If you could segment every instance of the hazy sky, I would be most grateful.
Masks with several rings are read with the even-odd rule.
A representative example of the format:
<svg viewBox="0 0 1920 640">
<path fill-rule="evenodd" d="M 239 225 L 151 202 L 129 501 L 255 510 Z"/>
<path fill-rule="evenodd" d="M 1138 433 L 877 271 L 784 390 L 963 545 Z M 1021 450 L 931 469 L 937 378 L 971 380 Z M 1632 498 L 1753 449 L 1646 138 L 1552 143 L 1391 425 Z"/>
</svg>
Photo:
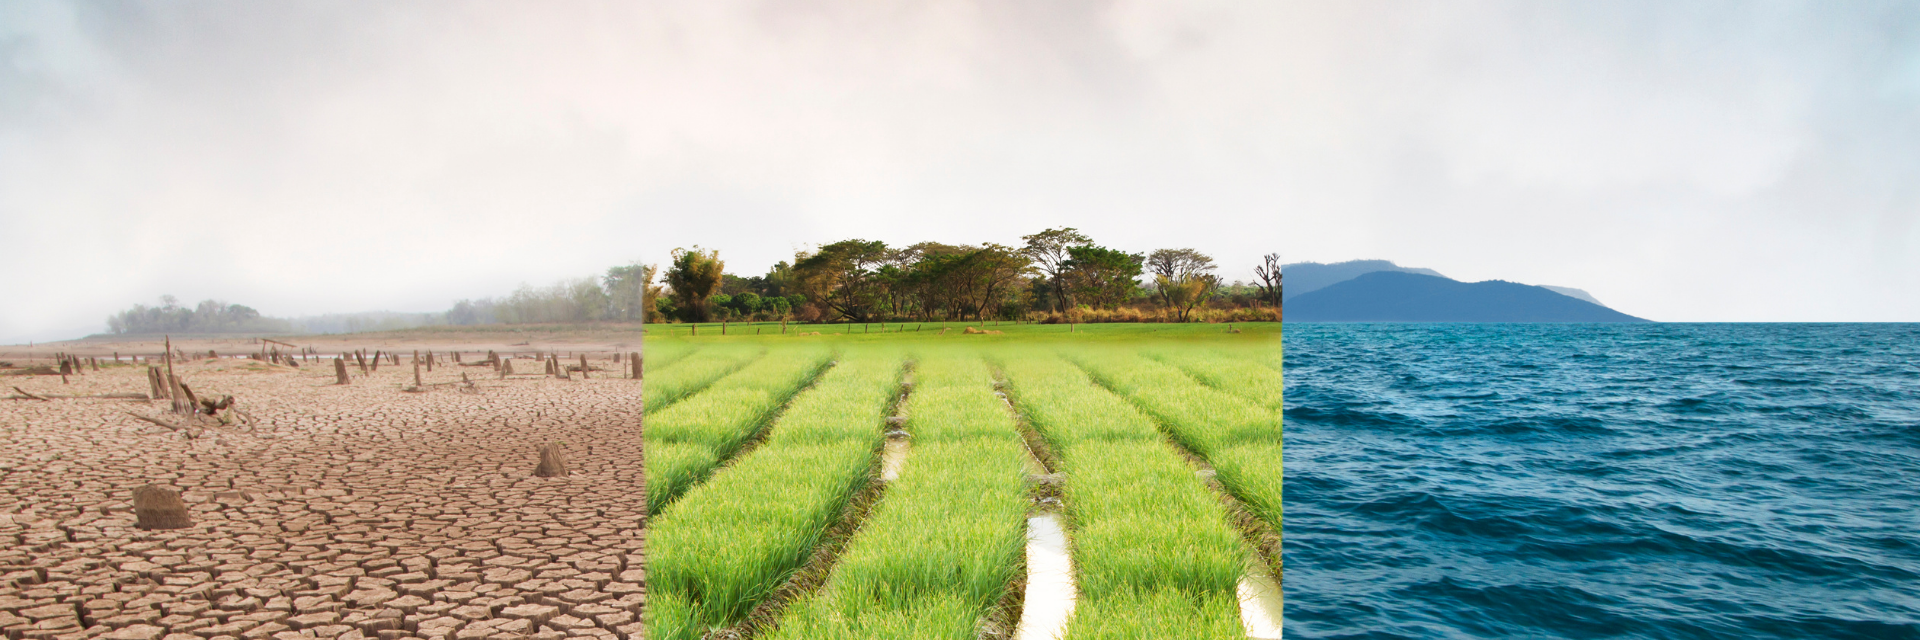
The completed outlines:
<svg viewBox="0 0 1920 640">
<path fill-rule="evenodd" d="M 1069 225 L 1130 252 L 1191 245 L 1222 259 L 1228 278 L 1247 278 L 1258 255 L 1279 250 L 1288 261 L 1386 258 L 1464 278 L 1579 286 L 1626 313 L 1662 320 L 1920 320 L 1920 4 L 1844 2 L 843 2 L 522 3 L 250 2 L 0 2 L 0 241 L 13 268 L 0 283 L 0 343 L 103 331 L 106 314 L 166 294 L 242 302 L 278 316 L 381 309 L 421 311 L 663 256 L 675 246 L 718 246 L 733 273 L 753 274 L 807 246 L 848 238 L 1010 243 L 1043 227 Z"/>
</svg>

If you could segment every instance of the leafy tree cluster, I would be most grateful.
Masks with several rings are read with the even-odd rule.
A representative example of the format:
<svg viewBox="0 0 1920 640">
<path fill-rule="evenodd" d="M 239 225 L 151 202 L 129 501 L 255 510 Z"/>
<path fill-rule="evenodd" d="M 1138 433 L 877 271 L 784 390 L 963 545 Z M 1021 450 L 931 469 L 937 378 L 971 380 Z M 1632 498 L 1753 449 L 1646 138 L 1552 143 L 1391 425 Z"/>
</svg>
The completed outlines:
<svg viewBox="0 0 1920 640">
<path fill-rule="evenodd" d="M 139 304 L 110 316 L 107 320 L 110 332 L 114 334 L 201 333 L 259 333 L 286 332 L 292 329 L 287 321 L 263 316 L 255 309 L 242 305 L 213 300 L 204 300 L 192 308 L 180 306 L 175 296 L 162 296 L 159 307 Z"/>
<path fill-rule="evenodd" d="M 673 294 L 658 307 L 661 317 L 692 321 L 788 317 L 811 321 L 940 320 L 1018 318 L 1033 312 L 1060 312 L 1071 309 L 1113 310 L 1131 305 L 1160 307 L 1182 322 L 1205 305 L 1262 306 L 1269 297 L 1250 293 L 1245 285 L 1224 285 L 1213 259 L 1193 249 L 1163 249 L 1140 255 L 1098 245 L 1075 229 L 1061 227 L 1022 237 L 1023 247 L 994 244 L 954 245 L 928 241 L 895 248 L 879 241 L 852 238 L 798 254 L 792 264 L 781 262 L 763 276 L 745 278 L 726 273 L 717 249 L 676 250 L 665 280 Z"/>
</svg>

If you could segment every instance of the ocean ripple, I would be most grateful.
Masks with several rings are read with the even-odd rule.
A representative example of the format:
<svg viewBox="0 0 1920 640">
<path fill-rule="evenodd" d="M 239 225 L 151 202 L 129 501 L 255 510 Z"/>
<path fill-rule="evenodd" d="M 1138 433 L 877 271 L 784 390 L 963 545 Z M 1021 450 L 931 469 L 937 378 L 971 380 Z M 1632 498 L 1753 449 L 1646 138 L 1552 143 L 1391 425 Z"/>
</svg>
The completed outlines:
<svg viewBox="0 0 1920 640">
<path fill-rule="evenodd" d="M 1920 325 L 1775 324 L 1527 325 L 1297 324 L 1286 327 L 1287 517 L 1285 523 L 1286 630 L 1290 638 L 1920 638 Z"/>
</svg>

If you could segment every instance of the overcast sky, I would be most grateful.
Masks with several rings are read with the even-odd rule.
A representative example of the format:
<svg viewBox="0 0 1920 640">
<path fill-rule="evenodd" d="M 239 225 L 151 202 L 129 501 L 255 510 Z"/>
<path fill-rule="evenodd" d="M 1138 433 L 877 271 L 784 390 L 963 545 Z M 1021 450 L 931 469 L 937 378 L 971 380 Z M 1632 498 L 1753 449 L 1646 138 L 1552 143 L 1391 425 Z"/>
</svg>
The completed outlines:
<svg viewBox="0 0 1920 640">
<path fill-rule="evenodd" d="M 810 245 L 848 238 L 1009 244 L 1048 226 L 1073 226 L 1126 251 L 1190 246 L 1219 257 L 1229 278 L 1247 278 L 1259 255 L 1277 250 L 1289 261 L 1385 258 L 1467 280 L 1493 279 L 1581 287 L 1623 312 L 1664 321 L 1920 320 L 1920 4 L 1733 2 L 814 2 L 553 3 L 219 2 L 89 3 L 0 1 L 0 243 L 12 268 L 0 283 L 0 343 L 101 332 L 108 313 L 165 294 L 242 302 L 275 316 L 370 310 L 437 311 L 459 298 L 498 295 L 699 244 L 720 249 L 732 272 L 750 276 Z"/>
</svg>

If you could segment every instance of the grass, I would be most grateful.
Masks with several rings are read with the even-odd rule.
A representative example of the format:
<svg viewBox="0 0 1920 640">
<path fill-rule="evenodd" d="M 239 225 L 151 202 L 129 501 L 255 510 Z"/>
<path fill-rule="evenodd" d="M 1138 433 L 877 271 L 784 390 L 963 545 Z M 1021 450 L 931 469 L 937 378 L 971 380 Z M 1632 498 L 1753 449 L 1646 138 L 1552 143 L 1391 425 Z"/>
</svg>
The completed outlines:
<svg viewBox="0 0 1920 640">
<path fill-rule="evenodd" d="M 728 336 L 720 336 L 718 323 L 701 323 L 697 336 L 690 336 L 687 324 L 651 325 L 647 339 L 649 345 L 676 342 L 713 344 L 815 341 L 839 344 L 870 342 L 895 344 L 916 342 L 973 346 L 992 344 L 1084 343 L 1158 341 L 1190 341 L 1206 344 L 1234 343 L 1249 344 L 1276 344 L 1281 330 L 1280 323 L 1236 323 L 1232 326 L 1241 333 L 1230 334 L 1225 324 L 1129 323 L 1110 323 L 1067 325 L 990 322 L 983 326 L 977 322 L 925 322 L 853 324 L 788 324 L 788 334 L 777 334 L 779 322 L 766 323 L 730 323 Z M 1002 332 L 998 334 L 964 334 L 968 326 Z M 764 332 L 755 336 L 751 330 L 757 326 Z M 815 332 L 821 335 L 804 337 L 798 334 Z"/>
<path fill-rule="evenodd" d="M 1223 325 L 1062 325 L 988 324 L 998 335 L 962 334 L 965 323 L 842 325 L 789 325 L 787 335 L 765 333 L 778 324 L 740 324 L 723 337 L 709 324 L 694 338 L 654 327 L 648 345 L 689 351 L 657 378 L 698 378 L 692 365 L 765 350 L 769 355 L 701 388 L 684 382 L 681 401 L 647 415 L 648 494 L 658 516 L 650 525 L 648 625 L 654 639 L 691 639 L 742 623 L 773 592 L 807 562 L 848 503 L 874 473 L 881 428 L 876 421 L 890 397 L 851 381 L 883 386 L 878 378 L 854 370 L 877 353 L 915 352 L 914 384 L 903 406 L 912 445 L 903 469 L 859 524 L 818 591 L 800 594 L 757 636 L 785 640 L 840 638 L 974 638 L 1020 576 L 1028 509 L 1027 460 L 1015 417 L 995 391 L 990 360 L 1005 372 L 1008 394 L 1050 449 L 1065 477 L 1062 496 L 1080 595 L 1068 639 L 1241 637 L 1236 588 L 1252 551 L 1221 502 L 1168 439 L 1208 460 L 1228 490 L 1277 530 L 1280 520 L 1279 324 L 1238 324 L 1241 334 L 1227 334 Z M 777 387 L 801 388 L 831 350 L 848 354 L 780 411 Z M 757 448 L 726 463 L 776 413 L 780 416 Z"/>
<path fill-rule="evenodd" d="M 1282 524 L 1283 440 L 1280 409 L 1259 404 L 1247 398 L 1207 386 L 1176 367 L 1135 354 L 1113 350 L 1070 350 L 1071 357 L 1102 385 L 1127 398 L 1166 427 L 1172 437 L 1213 465 L 1223 486 L 1277 531 Z"/>
<path fill-rule="evenodd" d="M 891 354 L 848 355 L 784 412 L 763 445 L 688 493 L 651 524 L 649 536 L 649 636 L 664 640 L 694 640 L 711 631 L 736 624 L 808 559 L 833 517 L 866 482 L 875 463 L 885 414 L 898 387 L 902 359 Z"/>
<path fill-rule="evenodd" d="M 1152 348 L 1142 350 L 1142 354 L 1157 361 L 1177 368 L 1208 386 L 1243 398 L 1276 411 L 1281 410 L 1284 390 L 1282 372 L 1258 362 L 1269 355 L 1251 352 L 1265 350 L 1249 350 L 1238 356 L 1211 349 Z"/>
<path fill-rule="evenodd" d="M 650 512 L 657 514 L 688 488 L 704 479 L 719 462 L 726 459 L 757 434 L 779 409 L 827 364 L 828 351 L 817 348 L 803 348 L 760 359 L 717 381 L 698 394 L 660 410 L 649 410 L 645 425 L 646 479 Z M 689 357 L 680 367 L 696 364 L 691 360 L 709 355 L 703 354 Z"/>
<path fill-rule="evenodd" d="M 647 412 L 657 412 L 666 408 L 763 356 L 766 350 L 750 345 L 730 346 L 702 349 L 697 353 L 659 363 L 649 363 L 645 378 L 644 399 Z M 693 350 L 691 346 L 669 344 L 664 346 L 669 351 L 680 349 Z"/>
<path fill-rule="evenodd" d="M 930 638 L 973 640 L 982 618 L 1007 593 L 1021 565 L 1027 504 L 1024 454 L 1012 419 L 993 390 L 989 369 L 976 356 L 936 352 L 918 362 L 915 387 L 907 402 L 907 430 L 913 434 L 913 449 L 902 472 L 848 546 L 823 590 L 793 605 L 770 637 L 784 640 L 862 638 Z"/>
<path fill-rule="evenodd" d="M 1056 453 L 1065 476 L 1065 509 L 1082 598 L 1066 634 L 1069 639 L 1158 637 L 1225 638 L 1240 636 L 1236 588 L 1250 552 L 1228 522 L 1226 511 L 1197 478 L 1184 460 L 1165 444 L 1153 421 L 1125 400 L 1096 385 L 1085 373 L 1055 357 L 1030 352 L 1004 355 L 1002 360 L 1017 406 Z"/>
<path fill-rule="evenodd" d="M 645 362 L 650 370 L 647 372 L 659 371 L 687 356 L 699 351 L 703 345 L 699 345 L 682 342 L 666 342 L 654 345 L 644 354 Z"/>
</svg>

